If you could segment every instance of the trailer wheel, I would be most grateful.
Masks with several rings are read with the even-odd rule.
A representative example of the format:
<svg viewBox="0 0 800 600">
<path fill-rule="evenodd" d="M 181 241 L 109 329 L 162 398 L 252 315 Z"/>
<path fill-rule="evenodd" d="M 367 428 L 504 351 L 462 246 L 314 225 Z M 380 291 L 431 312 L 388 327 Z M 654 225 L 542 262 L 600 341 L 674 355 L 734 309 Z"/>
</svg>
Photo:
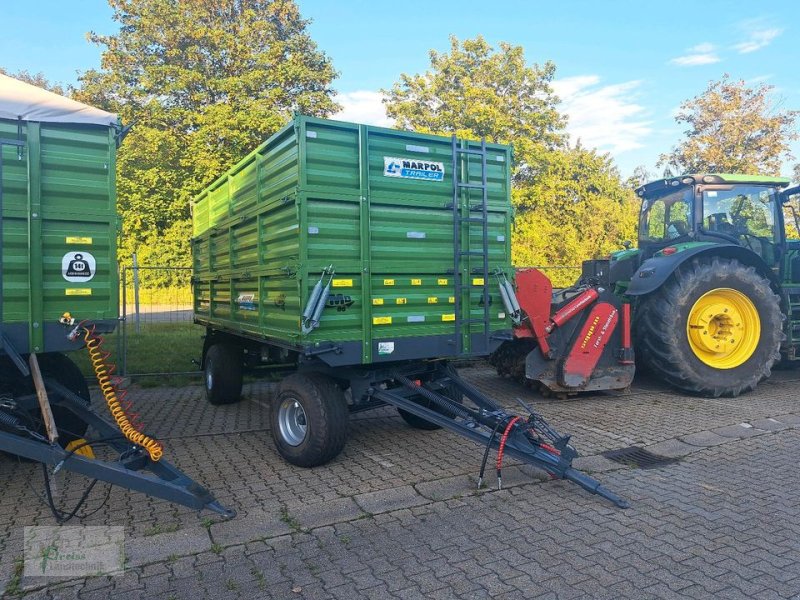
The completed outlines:
<svg viewBox="0 0 800 600">
<path fill-rule="evenodd" d="M 207 351 L 204 363 L 204 377 L 207 399 L 213 405 L 222 405 L 235 403 L 241 399 L 243 376 L 243 351 L 241 347 L 234 344 L 214 344 Z"/>
<path fill-rule="evenodd" d="M 56 381 L 71 391 L 83 400 L 87 406 L 91 403 L 90 393 L 86 379 L 78 367 L 70 358 L 63 354 L 54 352 L 42 354 L 37 356 L 41 371 L 44 379 L 50 378 Z M 54 419 L 59 435 L 59 443 L 64 446 L 75 440 L 83 437 L 88 429 L 88 424 L 67 409 L 59 406 L 53 406 L 52 410 Z"/>
<path fill-rule="evenodd" d="M 783 338 L 780 300 L 770 287 L 770 282 L 752 268 L 733 260 L 716 257 L 709 262 L 694 261 L 644 301 L 637 311 L 635 318 L 637 337 L 637 353 L 651 372 L 675 387 L 693 394 L 734 397 L 755 388 L 759 382 L 768 377 L 775 362 L 780 358 L 779 349 Z"/>
<path fill-rule="evenodd" d="M 345 445 L 347 433 L 348 409 L 344 394 L 339 386 L 332 380 L 324 375 L 313 373 L 294 373 L 282 381 L 272 408 L 271 425 L 273 440 L 280 455 L 291 464 L 303 467 L 313 467 L 327 463 L 338 455 Z"/>
</svg>

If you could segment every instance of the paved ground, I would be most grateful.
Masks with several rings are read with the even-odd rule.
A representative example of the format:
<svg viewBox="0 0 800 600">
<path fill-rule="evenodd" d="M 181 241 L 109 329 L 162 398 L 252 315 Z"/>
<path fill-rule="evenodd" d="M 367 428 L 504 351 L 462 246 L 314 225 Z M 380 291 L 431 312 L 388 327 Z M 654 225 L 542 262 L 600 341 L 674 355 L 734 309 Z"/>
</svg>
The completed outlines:
<svg viewBox="0 0 800 600">
<path fill-rule="evenodd" d="M 35 467 L 0 458 L 0 589 L 30 597 L 133 598 L 440 598 L 459 597 L 646 598 L 679 597 L 762 598 L 800 597 L 800 529 L 796 459 L 800 449 L 800 403 L 797 372 L 781 371 L 752 394 L 736 399 L 689 399 L 644 379 L 625 396 L 596 395 L 564 400 L 544 399 L 516 383 L 499 379 L 486 367 L 463 371 L 469 380 L 512 407 L 516 396 L 533 403 L 558 429 L 572 433 L 575 445 L 588 458 L 578 459 L 609 487 L 631 500 L 633 507 L 623 512 L 565 482 L 546 482 L 526 466 L 505 469 L 506 489 L 475 492 L 474 482 L 482 452 L 478 447 L 449 433 L 412 431 L 389 408 L 353 417 L 346 451 L 330 465 L 310 470 L 292 468 L 278 459 L 268 434 L 268 408 L 274 385 L 249 385 L 245 402 L 224 408 L 207 406 L 198 388 L 136 390 L 135 401 L 149 430 L 166 441 L 168 458 L 215 491 L 219 499 L 239 511 L 237 519 L 223 523 L 170 504 L 114 489 L 107 505 L 84 523 L 126 525 L 128 564 L 126 575 L 53 583 L 16 577 L 22 525 L 53 523 L 37 495 L 42 485 Z M 663 454 L 682 457 L 678 463 L 655 470 L 622 469 L 596 454 L 637 443 Z M 83 479 L 60 476 L 61 502 L 72 504 L 82 492 Z M 101 503 L 105 490 L 97 489 L 90 497 L 89 510 Z"/>
</svg>

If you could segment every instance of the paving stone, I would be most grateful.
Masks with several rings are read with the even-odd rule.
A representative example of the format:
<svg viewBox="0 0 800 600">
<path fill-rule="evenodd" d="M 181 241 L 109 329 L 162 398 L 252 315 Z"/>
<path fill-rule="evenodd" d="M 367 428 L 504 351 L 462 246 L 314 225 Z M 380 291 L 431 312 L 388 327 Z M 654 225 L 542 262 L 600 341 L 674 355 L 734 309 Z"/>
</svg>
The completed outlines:
<svg viewBox="0 0 800 600">
<path fill-rule="evenodd" d="M 181 529 L 177 532 L 165 533 L 145 537 L 133 538 L 126 538 L 125 543 L 126 567 L 136 567 L 151 563 L 163 562 L 175 557 L 202 553 L 211 550 L 211 541 L 208 531 L 201 527 Z"/>
<path fill-rule="evenodd" d="M 747 423 L 742 423 L 740 424 L 717 428 L 712 430 L 712 432 L 724 437 L 733 438 L 745 438 L 759 435 L 766 433 L 764 430 L 758 429 Z"/>
<path fill-rule="evenodd" d="M 376 514 L 427 504 L 430 500 L 422 496 L 415 490 L 413 486 L 409 485 L 388 490 L 384 490 L 355 495 L 353 499 L 360 508 L 367 513 Z"/>
<path fill-rule="evenodd" d="M 778 420 L 789 425 L 796 426 L 800 426 L 800 414 L 785 414 L 774 417 Z"/>
<path fill-rule="evenodd" d="M 645 449 L 652 453 L 671 458 L 680 458 L 698 450 L 697 446 L 685 442 L 677 439 L 670 440 L 666 440 L 650 446 L 646 446 Z"/>
<path fill-rule="evenodd" d="M 791 427 L 791 424 L 786 423 L 774 418 L 768 418 L 764 419 L 758 419 L 751 422 L 754 427 L 766 431 L 779 431 Z"/>
<path fill-rule="evenodd" d="M 463 475 L 459 476 L 444 478 L 434 481 L 420 483 L 414 486 L 418 493 L 429 500 L 436 501 L 440 501 L 473 493 L 475 489 L 475 483 L 467 476 Z"/>
<path fill-rule="evenodd" d="M 730 442 L 730 437 L 722 436 L 711 431 L 703 431 L 681 436 L 679 439 L 693 446 L 704 447 L 716 446 Z"/>
<path fill-rule="evenodd" d="M 352 498 L 343 498 L 326 502 L 293 508 L 289 514 L 291 519 L 296 520 L 301 528 L 308 529 L 349 521 L 365 515 L 364 511 L 356 504 Z"/>
<path fill-rule="evenodd" d="M 573 466 L 577 469 L 584 471 L 590 474 L 603 473 L 627 468 L 626 467 L 599 455 L 581 456 L 573 460 Z"/>
<path fill-rule="evenodd" d="M 214 542 L 225 546 L 247 542 L 264 538 L 270 538 L 291 533 L 293 529 L 283 520 L 279 510 L 267 511 L 257 509 L 250 512 L 245 516 L 213 524 L 210 528 L 211 536 Z"/>
</svg>

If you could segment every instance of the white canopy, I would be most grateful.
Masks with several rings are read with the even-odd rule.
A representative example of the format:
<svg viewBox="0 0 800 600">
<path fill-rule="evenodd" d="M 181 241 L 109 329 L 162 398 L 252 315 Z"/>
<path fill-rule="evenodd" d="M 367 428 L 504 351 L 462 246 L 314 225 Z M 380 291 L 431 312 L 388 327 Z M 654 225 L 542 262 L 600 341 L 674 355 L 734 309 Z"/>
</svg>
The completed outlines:
<svg viewBox="0 0 800 600">
<path fill-rule="evenodd" d="M 0 118 L 8 119 L 56 123 L 92 124 L 108 126 L 117 124 L 117 116 L 113 114 L 67 98 L 5 75 L 0 74 Z"/>
</svg>

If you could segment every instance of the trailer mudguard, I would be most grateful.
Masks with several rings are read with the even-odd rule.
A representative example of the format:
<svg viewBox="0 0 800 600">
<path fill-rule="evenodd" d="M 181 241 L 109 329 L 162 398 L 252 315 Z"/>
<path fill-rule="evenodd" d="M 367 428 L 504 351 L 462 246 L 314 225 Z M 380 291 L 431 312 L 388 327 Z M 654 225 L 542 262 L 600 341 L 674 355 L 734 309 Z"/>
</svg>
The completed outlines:
<svg viewBox="0 0 800 600">
<path fill-rule="evenodd" d="M 754 267 L 761 274 L 767 277 L 778 290 L 780 286 L 776 276 L 764 261 L 752 251 L 734 244 L 719 244 L 715 243 L 692 248 L 666 256 L 655 256 L 645 260 L 634 274 L 626 293 L 630 296 L 643 296 L 651 293 L 660 288 L 675 271 L 681 265 L 692 258 L 700 256 L 709 257 L 715 256 L 736 260 L 745 265 Z"/>
</svg>

